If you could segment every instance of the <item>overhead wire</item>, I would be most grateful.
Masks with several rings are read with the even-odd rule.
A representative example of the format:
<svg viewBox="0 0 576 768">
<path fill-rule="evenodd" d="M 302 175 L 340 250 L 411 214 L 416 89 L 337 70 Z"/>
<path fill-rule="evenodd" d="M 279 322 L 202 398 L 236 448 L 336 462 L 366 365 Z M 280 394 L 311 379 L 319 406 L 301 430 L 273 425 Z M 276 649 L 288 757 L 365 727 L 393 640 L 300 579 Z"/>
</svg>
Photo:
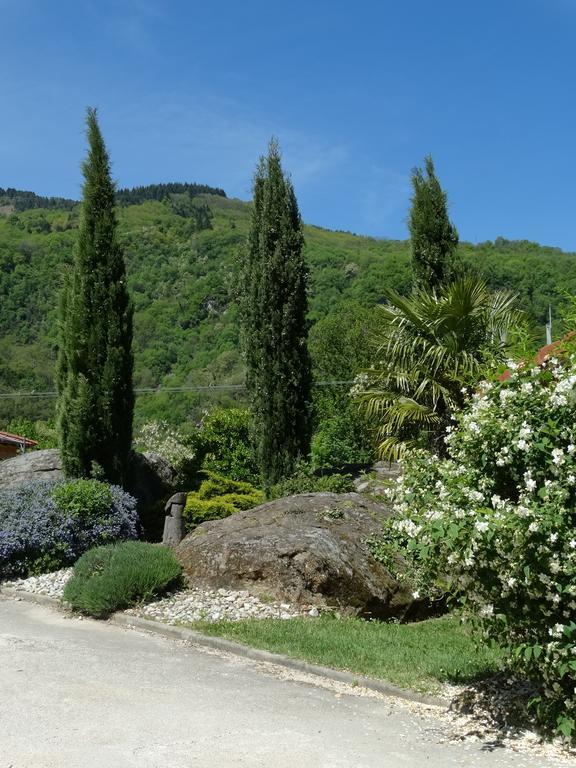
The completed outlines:
<svg viewBox="0 0 576 768">
<path fill-rule="evenodd" d="M 216 391 L 241 391 L 246 389 L 246 385 L 242 384 L 216 384 L 212 385 L 167 387 L 163 386 L 139 388 L 134 388 L 134 393 L 138 395 L 145 394 L 178 393 Z M 7 399 L 56 397 L 58 393 L 54 390 L 37 392 L 34 390 L 26 392 L 24 391 L 6 392 L 0 392 L 0 399 Z M 332 386 L 353 385 L 354 381 L 336 380 L 332 381 L 313 382 L 313 386 Z"/>
</svg>

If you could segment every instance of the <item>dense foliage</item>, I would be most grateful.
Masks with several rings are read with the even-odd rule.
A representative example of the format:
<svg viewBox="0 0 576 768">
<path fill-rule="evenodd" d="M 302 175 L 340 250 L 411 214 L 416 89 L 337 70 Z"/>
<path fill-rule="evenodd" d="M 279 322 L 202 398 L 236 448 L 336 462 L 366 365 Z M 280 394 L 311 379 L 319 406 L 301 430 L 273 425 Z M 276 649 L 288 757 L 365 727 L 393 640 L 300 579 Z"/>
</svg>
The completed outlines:
<svg viewBox="0 0 576 768">
<path fill-rule="evenodd" d="M 225 476 L 233 480 L 254 483 L 259 483 L 259 474 L 254 443 L 252 414 L 249 409 L 229 407 L 231 408 L 216 408 L 204 414 L 196 435 L 195 442 L 202 469 L 211 471 Z"/>
<path fill-rule="evenodd" d="M 123 539 L 136 538 L 138 523 L 135 500 L 121 489 L 93 480 L 79 480 L 63 484 L 37 482 L 13 489 L 1 489 L 0 494 L 0 577 L 31 575 L 57 569 L 73 563 L 83 552 L 94 546 Z"/>
<path fill-rule="evenodd" d="M 366 308 L 356 301 L 343 303 L 339 311 L 328 315 L 317 322 L 311 329 L 309 345 L 315 379 L 317 384 L 313 391 L 314 417 L 314 431 L 311 443 L 311 461 L 315 469 L 367 463 L 373 456 L 373 431 L 350 396 L 350 387 L 358 371 L 368 367 L 372 362 L 377 335 L 379 314 L 377 307 Z"/>
<path fill-rule="evenodd" d="M 104 618 L 114 611 L 128 607 L 138 602 L 147 601 L 160 594 L 170 587 L 177 584 L 181 576 L 181 567 L 171 550 L 160 546 L 142 542 L 124 542 L 92 549 L 84 554 L 75 564 L 73 573 L 66 585 L 63 598 L 74 609 L 98 618 Z"/>
<path fill-rule="evenodd" d="M 274 499 L 297 494 L 326 492 L 337 493 L 346 493 L 355 491 L 355 488 L 352 475 L 339 473 L 318 475 L 314 473 L 312 466 L 300 461 L 296 466 L 293 474 L 289 477 L 283 479 L 271 487 L 268 498 Z"/>
<path fill-rule="evenodd" d="M 169 200 L 122 206 L 118 210 L 118 239 L 125 252 L 128 284 L 135 306 L 134 325 L 135 387 L 149 390 L 136 395 L 136 426 L 152 420 L 168 420 L 172 425 L 201 419 L 202 413 L 216 405 L 247 405 L 243 391 L 221 389 L 212 385 L 238 386 L 244 382 L 243 364 L 239 350 L 235 259 L 248 233 L 251 205 L 219 196 L 201 196 L 194 201 L 207 203 L 213 215 L 212 228 L 197 232 L 189 220 L 175 213 Z M 74 211 L 44 209 L 3 215 L 0 207 L 0 392 L 35 391 L 35 397 L 0 397 L 0 429 L 13 418 L 53 419 L 55 398 L 39 396 L 43 392 L 54 390 L 54 369 L 57 341 L 57 296 L 64 274 L 69 268 L 78 231 L 78 217 Z M 312 339 L 315 323 L 324 318 L 335 318 L 352 302 L 368 310 L 384 300 L 384 290 L 390 287 L 405 295 L 412 281 L 409 243 L 364 237 L 305 226 L 305 258 L 310 267 L 309 300 Z M 458 253 L 465 269 L 481 273 L 490 290 L 505 288 L 519 294 L 518 302 L 543 344 L 548 305 L 552 306 L 555 338 L 562 334 L 559 311 L 565 303 L 564 292 L 576 293 L 576 260 L 573 255 L 525 241 L 497 240 L 474 245 L 460 243 Z M 165 387 L 204 387 L 203 391 L 166 391 Z M 319 363 L 314 360 L 316 381 L 326 380 Z"/>
<path fill-rule="evenodd" d="M 393 494 L 397 516 L 391 528 L 414 565 L 419 590 L 432 584 L 451 593 L 478 622 L 486 638 L 494 640 L 507 649 L 509 666 L 536 681 L 541 692 L 534 706 L 541 720 L 568 736 L 576 730 L 576 476 L 576 354 L 570 354 L 563 363 L 553 357 L 534 367 L 510 364 L 505 380 L 482 384 L 472 396 L 471 403 L 447 430 L 448 457 L 444 459 L 419 451 L 405 460 L 403 477 Z M 386 554 L 387 545 L 380 545 L 380 555 Z"/>
<path fill-rule="evenodd" d="M 188 424 L 181 428 L 173 426 L 164 421 L 146 423 L 137 434 L 135 440 L 136 448 L 143 452 L 151 452 L 159 455 L 175 468 L 179 476 L 179 482 L 189 486 L 193 483 L 198 470 L 208 470 L 227 476 L 232 480 L 259 483 L 259 475 L 252 432 L 252 416 L 247 408 L 230 408 L 217 407 L 203 414 L 199 424 Z"/>
<path fill-rule="evenodd" d="M 409 222 L 412 256 L 412 263 L 415 281 L 421 287 L 437 288 L 457 277 L 456 251 L 458 244 L 458 235 L 456 229 L 449 219 L 447 208 L 447 195 L 442 189 L 436 176 L 432 158 L 428 155 L 425 159 L 425 173 L 419 168 L 414 169 L 412 176 L 413 194 Z"/>
<path fill-rule="evenodd" d="M 53 448 L 57 448 L 58 444 L 58 440 L 57 431 L 53 421 L 38 420 L 34 421 L 30 419 L 21 417 L 12 419 L 6 426 L 4 431 L 24 437 L 37 443 L 36 449 L 40 450 Z"/>
<path fill-rule="evenodd" d="M 114 189 L 110 176 L 110 163 L 97 121 L 95 110 L 89 108 L 87 117 L 89 153 L 83 165 L 84 183 L 82 212 L 72 274 L 63 292 L 60 319 L 61 329 L 57 372 L 59 445 L 63 468 L 67 475 L 73 477 L 89 476 L 97 465 L 108 480 L 120 482 L 125 478 L 129 452 L 131 447 L 134 398 L 132 387 L 133 356 L 131 347 L 133 308 L 127 291 L 123 251 L 117 240 Z"/>
<path fill-rule="evenodd" d="M 308 271 L 303 253 L 303 237 L 302 224 L 292 184 L 283 172 L 278 145 L 272 140 L 267 157 L 261 159 L 255 175 L 253 208 L 248 243 L 243 261 L 241 310 L 246 366 L 246 382 L 254 417 L 254 429 L 257 455 L 263 480 L 267 486 L 290 474 L 298 457 L 308 455 L 311 430 L 311 367 L 307 344 L 308 329 L 306 292 Z"/>
<path fill-rule="evenodd" d="M 198 491 L 188 493 L 183 516 L 186 529 L 189 531 L 201 523 L 206 521 L 225 518 L 238 511 L 250 509 L 264 502 L 264 495 L 260 490 L 249 483 L 236 481 L 210 471 L 203 471 L 206 478 L 200 485 Z"/>
<path fill-rule="evenodd" d="M 353 390 L 361 405 L 377 427 L 378 447 L 381 457 L 393 460 L 402 457 L 406 448 L 424 444 L 442 453 L 445 429 L 455 411 L 463 405 L 465 388 L 474 384 L 487 364 L 504 360 L 510 330 L 521 323 L 521 315 L 514 307 L 515 297 L 506 292 L 491 293 L 483 280 L 465 277 L 435 289 L 417 287 L 409 297 L 403 297 L 392 291 L 387 291 L 388 305 L 380 307 L 377 360 L 369 370 L 359 375 Z"/>
</svg>

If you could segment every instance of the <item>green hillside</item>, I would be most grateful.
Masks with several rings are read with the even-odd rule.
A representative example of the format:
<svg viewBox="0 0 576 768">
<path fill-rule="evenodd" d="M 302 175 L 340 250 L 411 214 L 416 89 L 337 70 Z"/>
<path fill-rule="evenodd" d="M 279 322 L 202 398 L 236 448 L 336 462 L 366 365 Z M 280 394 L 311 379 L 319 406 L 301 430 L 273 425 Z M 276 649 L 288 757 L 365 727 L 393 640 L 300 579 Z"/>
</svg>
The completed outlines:
<svg viewBox="0 0 576 768">
<path fill-rule="evenodd" d="M 185 189 L 163 199 L 130 204 L 127 192 L 119 209 L 121 239 L 125 247 L 129 281 L 135 305 L 135 385 L 139 388 L 178 387 L 241 384 L 244 376 L 238 348 L 238 325 L 235 298 L 237 267 L 249 221 L 250 204 L 226 198 L 221 189 L 210 195 L 192 193 Z M 67 208 L 40 207 L 19 211 L 9 205 L 0 208 L 0 392 L 52 390 L 57 334 L 57 297 L 65 271 L 70 265 L 78 218 L 78 207 L 67 204 Z M 374 239 L 310 226 L 305 227 L 307 255 L 311 269 L 310 318 L 312 323 L 337 310 L 345 302 L 352 299 L 368 307 L 380 302 L 384 285 L 406 291 L 410 284 L 409 247 L 407 242 Z M 509 242 L 499 238 L 494 242 L 459 247 L 464 264 L 486 276 L 491 285 L 515 290 L 534 327 L 543 331 L 549 302 L 557 315 L 565 291 L 576 293 L 576 255 L 524 241 Z M 243 395 L 239 392 L 214 389 L 210 391 L 143 394 L 137 398 L 137 422 L 155 415 L 176 422 L 197 417 L 201 409 L 218 400 L 226 402 Z M 28 398 L 0 398 L 0 423 L 16 415 L 37 418 L 51 416 L 55 400 L 45 397 Z"/>
</svg>

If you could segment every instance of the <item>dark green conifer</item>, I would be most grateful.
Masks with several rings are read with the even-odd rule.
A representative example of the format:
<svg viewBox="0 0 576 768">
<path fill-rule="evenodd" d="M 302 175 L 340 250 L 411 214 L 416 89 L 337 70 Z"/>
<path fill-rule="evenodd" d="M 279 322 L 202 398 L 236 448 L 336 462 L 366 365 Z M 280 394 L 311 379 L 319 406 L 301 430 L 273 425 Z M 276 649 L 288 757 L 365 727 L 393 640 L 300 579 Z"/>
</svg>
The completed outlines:
<svg viewBox="0 0 576 768">
<path fill-rule="evenodd" d="M 58 400 L 57 408 L 59 440 L 63 469 L 68 476 L 86 477 L 99 468 L 109 481 L 121 483 L 125 479 L 127 462 L 131 445 L 134 399 L 132 382 L 133 358 L 131 349 L 133 308 L 127 289 L 123 252 L 117 240 L 117 222 L 115 210 L 115 188 L 111 178 L 109 157 L 98 125 L 96 109 L 88 109 L 87 118 L 88 155 L 82 166 L 84 178 L 82 211 L 78 239 L 75 249 L 73 267 L 62 296 L 60 316 L 60 341 L 57 370 Z"/>
<path fill-rule="evenodd" d="M 278 144 L 272 139 L 267 157 L 261 157 L 254 179 L 252 220 L 243 272 L 242 316 L 244 347 L 247 369 L 247 386 L 255 419 L 256 441 L 261 472 L 266 487 L 291 473 L 298 457 L 308 455 L 310 440 L 310 403 L 311 367 L 307 344 L 307 297 L 306 292 L 308 272 L 303 253 L 303 228 L 292 184 L 283 172 Z"/>
<path fill-rule="evenodd" d="M 416 284 L 423 288 L 429 287 L 437 288 L 457 277 L 457 262 L 456 251 L 458 244 L 457 230 L 449 220 L 447 208 L 447 195 L 442 189 L 435 174 L 434 164 L 430 155 L 425 160 L 425 175 L 421 168 L 415 168 L 412 173 L 413 194 L 409 222 L 411 241 L 413 274 Z"/>
</svg>

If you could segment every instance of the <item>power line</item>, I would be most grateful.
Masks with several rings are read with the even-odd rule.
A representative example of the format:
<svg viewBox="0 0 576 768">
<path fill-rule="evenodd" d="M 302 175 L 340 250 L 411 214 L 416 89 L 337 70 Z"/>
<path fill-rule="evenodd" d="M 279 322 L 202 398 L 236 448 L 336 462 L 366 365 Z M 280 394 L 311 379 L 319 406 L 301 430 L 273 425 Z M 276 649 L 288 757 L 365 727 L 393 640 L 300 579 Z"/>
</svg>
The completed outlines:
<svg viewBox="0 0 576 768">
<path fill-rule="evenodd" d="M 163 387 L 163 386 L 143 388 L 135 388 L 134 393 L 138 395 L 145 394 L 178 393 L 191 392 L 220 391 L 241 391 L 246 389 L 246 386 L 241 384 L 233 385 L 216 384 L 214 385 L 170 387 Z M 49 398 L 56 397 L 57 393 L 55 390 L 38 392 L 33 390 L 29 392 L 15 391 L 17 392 L 0 392 L 0 399 L 37 398 Z M 353 385 L 354 381 L 336 381 L 313 382 L 313 386 L 332 386 Z"/>
</svg>

